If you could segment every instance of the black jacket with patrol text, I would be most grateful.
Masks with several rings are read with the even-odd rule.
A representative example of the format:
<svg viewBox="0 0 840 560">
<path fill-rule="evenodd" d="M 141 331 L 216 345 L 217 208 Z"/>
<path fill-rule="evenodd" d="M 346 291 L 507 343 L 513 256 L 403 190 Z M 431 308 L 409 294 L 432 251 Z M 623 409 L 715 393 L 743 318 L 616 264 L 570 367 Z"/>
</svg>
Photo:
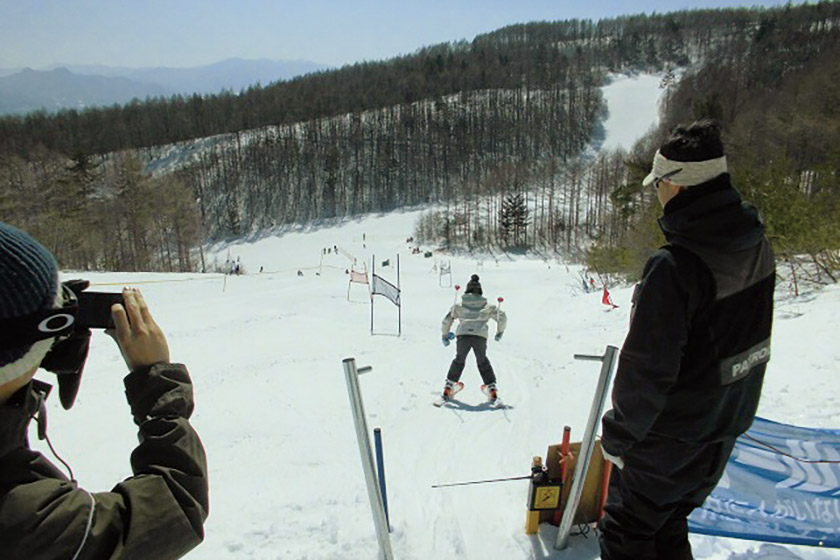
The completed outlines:
<svg viewBox="0 0 840 560">
<path fill-rule="evenodd" d="M 201 542 L 204 535 L 203 524 L 208 514 L 208 479 L 204 447 L 188 420 L 193 410 L 193 390 L 186 368 L 179 364 L 159 364 L 130 373 L 125 379 L 126 393 L 134 420 L 139 429 L 139 443 L 130 456 L 133 476 L 120 482 L 109 492 L 89 492 L 79 487 L 28 444 L 27 428 L 49 392 L 50 385 L 34 380 L 0 408 L 0 557 L 4 560 L 51 560 L 55 559 L 98 560 L 114 559 L 167 560 L 179 558 Z"/>
<path fill-rule="evenodd" d="M 710 181 L 682 192 L 667 203 L 659 223 L 668 242 L 647 261 L 642 280 L 634 292 L 629 332 L 622 348 L 612 394 L 613 408 L 602 417 L 604 450 L 615 456 L 624 456 L 638 442 L 651 435 L 687 442 L 706 443 L 735 438 L 749 428 L 757 410 L 766 364 L 769 359 L 775 279 L 775 260 L 756 209 L 743 201 L 725 173 Z"/>
</svg>

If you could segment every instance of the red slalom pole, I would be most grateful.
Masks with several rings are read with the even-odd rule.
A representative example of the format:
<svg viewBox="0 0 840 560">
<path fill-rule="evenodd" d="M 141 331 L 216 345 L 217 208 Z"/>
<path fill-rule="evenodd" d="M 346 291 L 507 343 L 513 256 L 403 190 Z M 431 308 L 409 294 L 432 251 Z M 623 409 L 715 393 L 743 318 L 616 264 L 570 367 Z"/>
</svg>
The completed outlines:
<svg viewBox="0 0 840 560">
<path fill-rule="evenodd" d="M 570 456 L 570 438 L 571 426 L 565 426 L 564 429 L 560 452 L 560 479 L 564 489 L 567 481 L 568 471 L 568 467 Z M 554 510 L 553 523 L 559 526 L 561 519 L 561 509 Z"/>
<path fill-rule="evenodd" d="M 604 465 L 601 488 L 601 494 L 599 498 L 598 513 L 598 522 L 599 524 L 604 514 L 604 508 L 608 495 L 609 482 L 613 465 L 610 461 L 604 461 Z"/>
<path fill-rule="evenodd" d="M 568 462 L 570 446 L 570 434 L 571 430 L 570 426 L 565 426 L 561 446 L 561 468 L 560 475 L 561 481 L 565 483 L 568 472 Z"/>
</svg>

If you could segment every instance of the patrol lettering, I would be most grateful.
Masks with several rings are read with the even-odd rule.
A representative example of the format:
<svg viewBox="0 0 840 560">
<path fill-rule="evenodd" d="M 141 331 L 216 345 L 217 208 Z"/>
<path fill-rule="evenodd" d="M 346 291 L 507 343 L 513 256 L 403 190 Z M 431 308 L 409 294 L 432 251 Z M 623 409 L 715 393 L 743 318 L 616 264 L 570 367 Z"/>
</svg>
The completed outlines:
<svg viewBox="0 0 840 560">
<path fill-rule="evenodd" d="M 720 368 L 721 384 L 724 385 L 735 382 L 747 376 L 754 367 L 768 362 L 770 358 L 770 340 L 768 339 L 759 343 L 747 350 L 736 355 L 722 360 Z"/>
</svg>

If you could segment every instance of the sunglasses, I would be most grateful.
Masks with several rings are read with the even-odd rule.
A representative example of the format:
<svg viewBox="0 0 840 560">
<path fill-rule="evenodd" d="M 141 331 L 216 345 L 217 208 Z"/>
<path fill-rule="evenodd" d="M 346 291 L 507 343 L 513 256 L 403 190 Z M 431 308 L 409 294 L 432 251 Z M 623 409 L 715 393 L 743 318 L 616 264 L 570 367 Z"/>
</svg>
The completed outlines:
<svg viewBox="0 0 840 560">
<path fill-rule="evenodd" d="M 659 177 L 655 178 L 652 184 L 655 191 L 659 189 L 658 188 L 661 182 L 679 173 L 684 169 L 679 168 L 677 169 L 666 173 Z"/>
</svg>

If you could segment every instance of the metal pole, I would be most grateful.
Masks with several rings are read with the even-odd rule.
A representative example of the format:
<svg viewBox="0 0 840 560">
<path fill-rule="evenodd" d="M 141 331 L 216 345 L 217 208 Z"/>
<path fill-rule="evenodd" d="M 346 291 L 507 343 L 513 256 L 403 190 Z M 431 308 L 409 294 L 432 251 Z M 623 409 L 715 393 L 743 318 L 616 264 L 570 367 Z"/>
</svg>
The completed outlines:
<svg viewBox="0 0 840 560">
<path fill-rule="evenodd" d="M 400 286 L 400 262 L 399 253 L 397 253 L 396 258 L 397 279 L 397 283 L 398 295 L 400 303 L 398 306 L 398 335 L 402 336 L 401 335 L 401 310 L 402 296 Z"/>
<path fill-rule="evenodd" d="M 584 484 L 584 480 L 592 455 L 598 423 L 601 418 L 609 384 L 614 370 L 617 348 L 613 346 L 607 346 L 604 356 L 597 356 L 575 355 L 574 359 L 596 361 L 602 361 L 602 366 L 598 383 L 577 460 L 569 497 L 564 509 L 555 546 L 555 550 L 562 550 L 566 548 L 574 517 L 580 502 Z"/>
<path fill-rule="evenodd" d="M 370 331 L 373 335 L 374 325 L 374 293 L 371 288 L 370 296 L 370 321 Z M 371 282 L 371 287 L 372 289 L 372 283 L 375 282 L 375 255 L 372 255 L 372 266 L 370 282 Z"/>
<path fill-rule="evenodd" d="M 371 507 L 378 539 L 381 559 L 386 560 L 393 560 L 393 554 L 391 548 L 388 523 L 385 515 L 383 499 L 376 478 L 373 455 L 358 379 L 359 372 L 370 368 L 363 368 L 357 371 L 354 357 L 343 360 L 348 392 L 350 398 L 357 438 Z"/>
</svg>

